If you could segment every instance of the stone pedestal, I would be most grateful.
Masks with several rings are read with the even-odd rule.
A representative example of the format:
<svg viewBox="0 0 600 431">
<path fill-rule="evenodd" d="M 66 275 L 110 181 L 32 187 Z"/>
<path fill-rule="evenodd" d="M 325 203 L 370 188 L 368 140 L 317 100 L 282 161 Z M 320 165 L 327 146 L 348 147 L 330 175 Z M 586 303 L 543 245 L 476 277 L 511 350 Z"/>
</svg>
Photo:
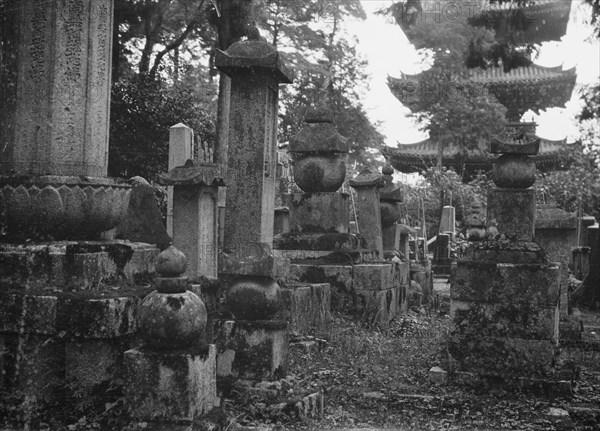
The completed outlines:
<svg viewBox="0 0 600 431">
<path fill-rule="evenodd" d="M 316 192 L 314 193 L 297 193 L 286 195 L 286 204 L 290 210 L 290 230 L 294 232 L 305 233 L 348 233 L 349 229 L 348 225 L 349 221 L 349 195 L 345 193 L 329 192 Z"/>
<path fill-rule="evenodd" d="M 218 351 L 217 364 L 217 376 L 222 377 L 232 377 L 241 379 L 262 380 L 274 380 L 286 376 L 287 371 L 289 347 L 288 332 L 288 322 L 284 320 L 238 320 L 234 321 L 223 321 L 217 333 L 217 347 Z"/>
<path fill-rule="evenodd" d="M 191 278 L 197 278 L 201 276 L 217 278 L 218 234 L 218 212 L 217 201 L 218 187 L 223 185 L 220 169 L 218 165 L 207 163 L 200 163 L 190 160 L 182 166 L 177 167 L 166 174 L 159 175 L 159 182 L 173 187 L 173 244 L 187 255 L 190 263 L 187 275 Z"/>
<path fill-rule="evenodd" d="M 155 351 L 142 348 L 129 350 L 124 355 L 125 379 L 125 395 L 131 407 L 131 416 L 142 421 L 166 421 L 170 422 L 189 421 L 196 419 L 219 405 L 219 399 L 216 395 L 216 348 L 213 344 L 179 351 Z"/>
</svg>

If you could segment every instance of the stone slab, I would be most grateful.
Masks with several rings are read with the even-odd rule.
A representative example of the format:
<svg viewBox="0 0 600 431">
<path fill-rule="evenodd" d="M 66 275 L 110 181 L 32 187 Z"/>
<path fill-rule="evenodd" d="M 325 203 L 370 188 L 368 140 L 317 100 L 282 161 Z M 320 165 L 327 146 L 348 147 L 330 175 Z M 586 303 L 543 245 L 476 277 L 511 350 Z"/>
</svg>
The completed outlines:
<svg viewBox="0 0 600 431">
<path fill-rule="evenodd" d="M 330 251 L 357 251 L 365 249 L 366 243 L 362 237 L 353 233 L 338 233 L 334 232 L 318 233 L 311 232 L 305 233 L 290 232 L 279 236 L 274 239 L 274 248 L 285 250 L 307 250 Z"/>
<path fill-rule="evenodd" d="M 56 319 L 58 298 L 52 295 L 30 295 L 19 293 L 0 292 L 0 332 L 17 334 L 24 331 L 28 334 L 51 335 L 57 333 L 57 317 Z"/>
<path fill-rule="evenodd" d="M 546 263 L 548 260 L 543 250 L 537 242 L 498 240 L 489 241 L 484 241 L 470 243 L 465 253 L 465 259 L 484 262 L 505 263 Z"/>
<path fill-rule="evenodd" d="M 395 264 L 389 263 L 383 264 L 371 264 L 353 265 L 353 288 L 355 291 L 364 290 L 386 290 L 398 286 L 400 283 L 398 270 Z"/>
<path fill-rule="evenodd" d="M 521 338 L 529 338 L 553 340 L 558 341 L 558 312 L 557 307 L 538 307 L 534 305 L 526 307 L 520 304 L 492 304 L 452 300 L 450 304 L 451 331 L 459 333 L 466 329 L 467 332 L 472 332 L 471 326 L 476 325 L 476 331 L 479 335 L 499 337 L 507 336 Z"/>
<path fill-rule="evenodd" d="M 559 273 L 559 267 L 555 264 L 517 264 L 478 262 L 460 260 L 453 267 L 451 277 L 451 298 L 471 301 L 492 302 L 507 304 L 525 304 L 553 306 L 558 304 L 560 292 Z"/>
<path fill-rule="evenodd" d="M 289 347 L 288 330 L 288 323 L 282 320 L 262 321 L 221 321 L 215 322 L 218 327 L 216 331 L 217 347 L 217 376 L 222 377 L 231 377 L 244 379 L 271 380 L 277 379 L 285 376 L 287 372 Z"/>
<path fill-rule="evenodd" d="M 0 283 L 6 286 L 12 286 L 27 289 L 46 289 L 75 291 L 102 289 L 102 284 L 113 283 L 134 285 L 151 279 L 154 273 L 154 262 L 159 250 L 155 247 L 144 243 L 132 243 L 120 240 L 96 242 L 59 242 L 16 245 L 4 244 L 0 245 Z"/>
<path fill-rule="evenodd" d="M 505 235 L 508 239 L 522 241 L 532 241 L 534 237 L 535 216 L 536 212 L 535 205 L 535 191 L 532 189 L 504 189 L 496 188 L 489 193 L 487 211 L 487 228 L 489 233 L 491 227 L 496 227 L 499 234 Z"/>
<path fill-rule="evenodd" d="M 401 287 L 394 287 L 388 289 L 375 291 L 371 290 L 356 290 L 354 294 L 355 296 L 355 306 L 353 311 L 363 316 L 369 322 L 385 327 L 389 324 L 390 321 L 400 313 L 401 301 Z"/>
<path fill-rule="evenodd" d="M 345 193 L 324 193 L 295 193 L 286 195 L 286 205 L 289 209 L 290 216 L 289 221 L 290 231 L 306 233 L 310 232 L 315 233 L 349 233 L 349 195 Z"/>
<path fill-rule="evenodd" d="M 280 318 L 289 322 L 289 331 L 297 333 L 304 334 L 316 331 L 325 331 L 330 322 L 331 318 L 331 291 L 329 283 L 321 283 L 319 284 L 288 284 L 281 289 L 283 303 L 282 310 L 278 315 Z"/>
<path fill-rule="evenodd" d="M 124 353 L 125 379 L 125 397 L 128 410 L 133 418 L 146 421 L 159 420 L 173 422 L 195 420 L 219 404 L 216 389 L 216 346 L 211 344 L 200 348 L 176 351 L 157 352 L 141 348 L 129 350 Z"/>
</svg>

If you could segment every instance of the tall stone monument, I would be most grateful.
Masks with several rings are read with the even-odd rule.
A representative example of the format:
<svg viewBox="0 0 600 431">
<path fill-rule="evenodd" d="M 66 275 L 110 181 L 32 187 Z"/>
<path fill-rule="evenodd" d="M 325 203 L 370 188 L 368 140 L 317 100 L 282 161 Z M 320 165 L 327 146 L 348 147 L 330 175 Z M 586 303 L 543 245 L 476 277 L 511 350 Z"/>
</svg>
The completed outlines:
<svg viewBox="0 0 600 431">
<path fill-rule="evenodd" d="M 494 163 L 494 182 L 497 187 L 489 194 L 487 216 L 488 236 L 486 240 L 471 243 L 465 258 L 458 261 L 451 274 L 451 315 L 453 323 L 448 350 L 454 361 L 453 377 L 469 375 L 477 380 L 498 381 L 519 385 L 543 385 L 563 378 L 554 364 L 558 339 L 559 269 L 557 264 L 548 262 L 546 255 L 534 238 L 535 214 L 534 184 L 536 168 L 531 156 L 538 152 L 539 140 L 520 145 L 496 141 L 492 143 L 492 152 L 500 155 Z"/>
<path fill-rule="evenodd" d="M 227 183 L 224 242 L 219 261 L 219 272 L 228 285 L 226 297 L 227 308 L 236 320 L 225 323 L 218 345 L 220 375 L 231 375 L 244 378 L 270 379 L 285 373 L 287 358 L 287 322 L 272 320 L 280 307 L 281 299 L 280 288 L 275 279 L 278 275 L 272 252 L 274 219 L 278 83 L 292 83 L 292 74 L 284 59 L 273 46 L 257 38 L 234 43 L 225 52 L 217 51 L 216 66 L 231 78 L 231 91 L 226 185 Z"/>
</svg>

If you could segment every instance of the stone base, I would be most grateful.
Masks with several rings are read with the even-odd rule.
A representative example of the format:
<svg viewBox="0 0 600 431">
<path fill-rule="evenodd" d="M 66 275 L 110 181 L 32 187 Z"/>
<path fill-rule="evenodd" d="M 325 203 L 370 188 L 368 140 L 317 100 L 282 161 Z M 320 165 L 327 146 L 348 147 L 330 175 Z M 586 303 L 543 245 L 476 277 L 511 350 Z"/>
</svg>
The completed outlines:
<svg viewBox="0 0 600 431">
<path fill-rule="evenodd" d="M 218 327 L 217 334 L 217 376 L 222 377 L 231 377 L 244 379 L 265 380 L 271 380 L 284 377 L 287 371 L 289 347 L 288 330 L 288 322 L 280 320 L 260 321 L 239 321 L 219 321 L 215 322 Z"/>
<path fill-rule="evenodd" d="M 235 277 L 241 275 L 263 276 L 274 278 L 286 278 L 289 268 L 289 260 L 283 258 L 275 259 L 269 244 L 263 243 L 245 243 L 237 245 L 235 249 L 231 250 L 221 250 L 218 255 L 219 276 L 223 275 Z"/>
<path fill-rule="evenodd" d="M 290 283 L 281 288 L 283 303 L 282 311 L 278 314 L 280 318 L 289 322 L 289 330 L 296 333 L 305 334 L 313 332 L 321 332 L 327 329 L 331 318 L 331 292 L 330 285 L 326 283 L 316 284 L 296 284 Z"/>
<path fill-rule="evenodd" d="M 365 249 L 366 245 L 362 237 L 356 234 L 328 232 L 329 233 L 302 233 L 290 232 L 274 238 L 274 248 L 282 250 L 306 250 L 329 251 L 329 252 L 338 250 L 343 251 L 355 251 Z"/>
<path fill-rule="evenodd" d="M 292 232 L 302 232 L 325 233 L 330 232 L 345 233 L 349 233 L 349 195 L 345 193 L 329 192 L 323 192 L 321 193 L 295 193 L 286 195 L 286 205 L 289 209 L 289 227 Z"/>
<path fill-rule="evenodd" d="M 499 234 L 505 235 L 507 239 L 519 241 L 532 241 L 534 237 L 535 217 L 535 191 L 532 189 L 510 189 L 496 188 L 489 193 L 487 205 L 487 227 L 489 233 L 491 227 L 496 227 Z"/>
<path fill-rule="evenodd" d="M 0 283 L 26 289 L 72 291 L 87 290 L 100 290 L 103 284 L 123 283 L 134 284 L 150 280 L 154 273 L 154 262 L 159 250 L 154 246 L 143 243 L 133 243 L 120 240 L 110 241 L 53 242 L 29 244 L 0 244 Z"/>
<path fill-rule="evenodd" d="M 409 283 L 409 265 L 406 261 L 398 264 L 390 263 L 350 265 L 332 265 L 290 264 L 290 279 L 311 283 L 330 283 L 332 295 L 332 309 L 344 312 L 361 314 L 370 321 L 385 325 L 400 312 L 406 299 L 406 293 Z"/>
<path fill-rule="evenodd" d="M 125 391 L 126 402 L 132 417 L 144 421 L 176 421 L 194 420 L 219 405 L 216 389 L 216 345 L 208 345 L 202 347 L 176 351 L 156 352 L 144 348 L 128 350 L 124 355 L 125 374 L 126 378 Z"/>
<path fill-rule="evenodd" d="M 377 251 L 364 249 L 356 250 L 339 250 L 335 251 L 327 250 L 308 250 L 300 249 L 294 250 L 274 249 L 273 254 L 275 259 L 289 259 L 291 263 L 324 264 L 352 264 L 375 263 L 381 263 L 381 259 Z"/>
</svg>

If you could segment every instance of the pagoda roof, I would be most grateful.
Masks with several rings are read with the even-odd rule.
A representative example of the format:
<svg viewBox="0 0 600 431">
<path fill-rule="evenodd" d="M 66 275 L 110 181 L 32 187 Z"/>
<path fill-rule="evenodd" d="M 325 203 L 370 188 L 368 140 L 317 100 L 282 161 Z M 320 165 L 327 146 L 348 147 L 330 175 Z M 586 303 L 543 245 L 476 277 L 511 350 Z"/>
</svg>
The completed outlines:
<svg viewBox="0 0 600 431">
<path fill-rule="evenodd" d="M 531 109 L 535 112 L 554 106 L 563 106 L 569 101 L 576 82 L 576 67 L 563 71 L 562 66 L 552 67 L 545 67 L 537 65 L 532 65 L 525 67 L 521 67 L 505 72 L 502 67 L 492 67 L 485 69 L 470 69 L 468 78 L 458 78 L 457 82 L 473 85 L 475 92 L 479 86 L 488 90 L 507 108 L 507 118 L 517 121 L 526 112 Z M 429 103 L 428 97 L 440 98 L 439 90 L 431 91 L 421 81 L 421 74 L 415 75 L 404 75 L 400 78 L 388 77 L 388 85 L 396 97 L 409 108 L 417 111 L 424 110 Z"/>
<path fill-rule="evenodd" d="M 404 173 L 417 173 L 437 165 L 438 151 L 437 142 L 430 139 L 411 144 L 400 144 L 398 148 L 384 146 L 381 151 L 384 156 L 393 166 L 397 170 Z M 443 165 L 448 168 L 453 168 L 458 172 L 462 172 L 464 176 L 469 177 L 480 171 L 485 172 L 491 170 L 493 162 L 497 156 L 489 152 L 487 148 L 470 149 L 465 152 L 462 146 L 457 144 L 444 145 L 443 160 Z M 540 146 L 538 154 L 532 157 L 540 171 L 548 171 L 560 169 L 561 165 L 560 153 L 565 147 L 566 139 L 558 140 L 550 140 L 538 137 Z"/>
<path fill-rule="evenodd" d="M 519 4 L 513 0 L 482 0 L 481 11 L 475 11 L 469 21 L 472 25 L 483 26 L 495 30 L 497 39 L 510 41 L 517 44 L 541 43 L 545 41 L 560 41 L 567 28 L 572 0 L 531 0 L 526 4 Z"/>
</svg>

